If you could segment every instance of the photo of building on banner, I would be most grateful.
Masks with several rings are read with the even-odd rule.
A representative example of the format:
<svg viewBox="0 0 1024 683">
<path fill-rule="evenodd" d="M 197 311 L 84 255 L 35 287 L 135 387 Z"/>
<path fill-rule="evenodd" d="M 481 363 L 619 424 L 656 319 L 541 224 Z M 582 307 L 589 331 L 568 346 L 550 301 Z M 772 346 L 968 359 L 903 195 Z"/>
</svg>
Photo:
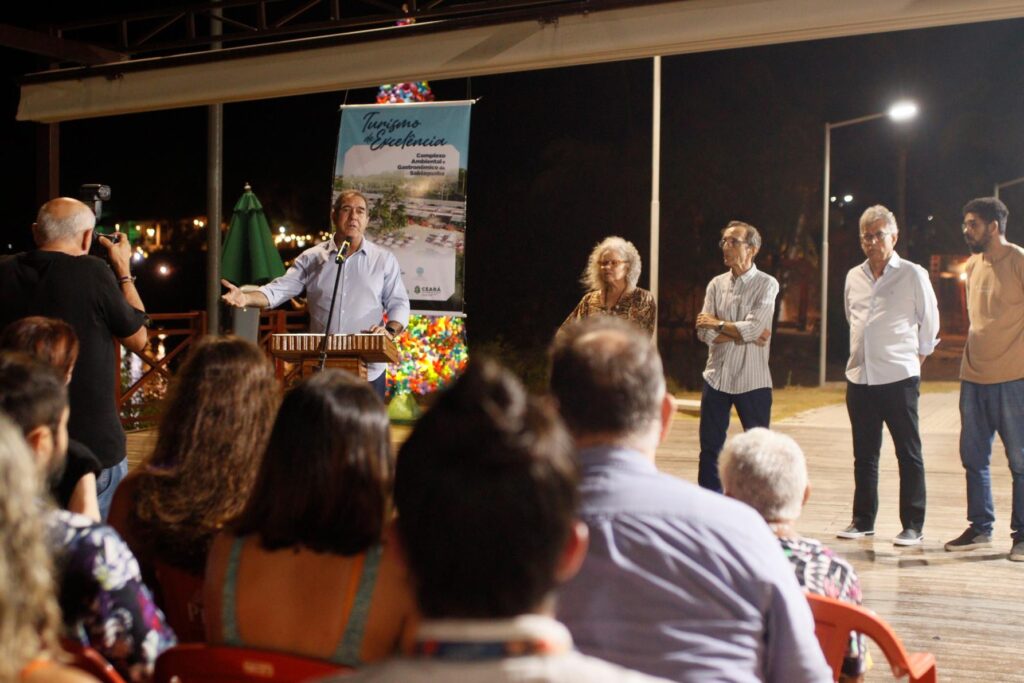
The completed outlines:
<svg viewBox="0 0 1024 683">
<path fill-rule="evenodd" d="M 439 103 L 435 102 L 395 105 L 359 105 L 343 107 L 334 178 L 332 200 L 345 189 L 358 189 L 368 198 L 370 219 L 366 234 L 372 242 L 393 252 L 400 264 L 414 313 L 451 315 L 463 313 L 464 251 L 466 220 L 468 146 L 471 102 Z"/>
<path fill-rule="evenodd" d="M 367 239 L 395 254 L 401 268 L 403 280 L 410 296 L 413 314 L 407 329 L 397 340 L 401 362 L 388 367 L 387 387 L 391 398 L 427 394 L 447 385 L 462 371 L 468 359 L 463 326 L 465 242 L 470 108 L 472 101 L 343 106 L 331 200 L 344 190 L 357 189 L 368 198 L 369 219 Z M 406 404 L 411 419 L 416 415 L 415 404 L 392 400 L 392 412 Z"/>
</svg>

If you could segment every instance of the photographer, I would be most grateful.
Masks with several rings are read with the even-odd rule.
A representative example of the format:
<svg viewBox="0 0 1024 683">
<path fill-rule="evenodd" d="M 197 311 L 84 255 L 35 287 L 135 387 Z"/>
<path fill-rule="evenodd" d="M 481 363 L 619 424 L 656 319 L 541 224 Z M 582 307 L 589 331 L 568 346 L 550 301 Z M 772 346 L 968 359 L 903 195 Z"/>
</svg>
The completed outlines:
<svg viewBox="0 0 1024 683">
<path fill-rule="evenodd" d="M 96 235 L 96 240 L 107 252 L 110 264 L 87 254 L 93 241 L 96 216 L 91 208 L 77 199 L 62 197 L 48 202 L 41 207 L 32 230 L 37 249 L 0 260 L 0 289 L 4 294 L 0 304 L 0 328 L 24 316 L 39 315 L 64 320 L 74 328 L 80 343 L 79 358 L 69 386 L 70 436 L 88 446 L 95 454 L 103 467 L 97 478 L 97 490 L 101 514 L 105 518 L 114 490 L 127 471 L 125 434 L 121 424 L 115 399 L 116 356 L 111 337 L 117 337 L 129 350 L 142 351 L 148 340 L 144 307 L 130 271 L 131 246 L 124 236 L 116 232 L 109 236 Z"/>
</svg>

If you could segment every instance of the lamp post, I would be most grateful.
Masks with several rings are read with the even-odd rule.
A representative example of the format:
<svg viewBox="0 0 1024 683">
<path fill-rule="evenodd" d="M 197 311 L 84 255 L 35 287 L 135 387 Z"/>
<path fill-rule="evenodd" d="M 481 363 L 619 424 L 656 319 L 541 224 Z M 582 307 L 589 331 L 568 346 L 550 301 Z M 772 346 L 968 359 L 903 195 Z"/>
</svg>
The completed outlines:
<svg viewBox="0 0 1024 683">
<path fill-rule="evenodd" d="M 1014 179 L 994 184 L 993 196 L 998 199 L 1000 195 L 1000 190 L 1003 188 L 1022 183 L 1024 183 L 1024 177 L 1020 177 Z"/>
<path fill-rule="evenodd" d="M 827 325 L 828 318 L 829 232 L 830 181 L 831 130 L 859 124 L 886 117 L 898 122 L 914 118 L 918 112 L 917 104 L 909 101 L 901 101 L 894 104 L 886 111 L 836 122 L 825 122 L 824 127 L 824 165 L 823 188 L 823 229 L 821 249 L 821 297 L 819 380 L 819 387 L 825 384 L 826 369 Z"/>
</svg>

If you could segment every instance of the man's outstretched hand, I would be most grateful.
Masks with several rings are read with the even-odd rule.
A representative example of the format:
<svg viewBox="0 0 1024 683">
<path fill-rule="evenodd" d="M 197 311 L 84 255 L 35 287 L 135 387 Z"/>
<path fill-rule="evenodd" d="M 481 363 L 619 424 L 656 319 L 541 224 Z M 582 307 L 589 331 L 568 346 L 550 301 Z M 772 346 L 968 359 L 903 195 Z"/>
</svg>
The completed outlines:
<svg viewBox="0 0 1024 683">
<path fill-rule="evenodd" d="M 227 280 L 221 278 L 221 284 L 228 290 L 221 297 L 224 302 L 232 306 L 242 308 L 247 307 L 247 298 L 244 292 Z"/>
</svg>

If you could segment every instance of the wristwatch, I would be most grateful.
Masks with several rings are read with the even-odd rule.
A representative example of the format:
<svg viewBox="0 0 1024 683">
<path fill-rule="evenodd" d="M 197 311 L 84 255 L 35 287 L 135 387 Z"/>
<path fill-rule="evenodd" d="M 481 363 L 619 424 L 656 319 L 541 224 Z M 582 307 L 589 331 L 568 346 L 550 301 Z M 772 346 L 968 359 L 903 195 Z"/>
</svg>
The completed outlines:
<svg viewBox="0 0 1024 683">
<path fill-rule="evenodd" d="M 717 326 L 717 331 L 722 332 L 726 323 L 724 320 L 720 320 Z"/>
</svg>

